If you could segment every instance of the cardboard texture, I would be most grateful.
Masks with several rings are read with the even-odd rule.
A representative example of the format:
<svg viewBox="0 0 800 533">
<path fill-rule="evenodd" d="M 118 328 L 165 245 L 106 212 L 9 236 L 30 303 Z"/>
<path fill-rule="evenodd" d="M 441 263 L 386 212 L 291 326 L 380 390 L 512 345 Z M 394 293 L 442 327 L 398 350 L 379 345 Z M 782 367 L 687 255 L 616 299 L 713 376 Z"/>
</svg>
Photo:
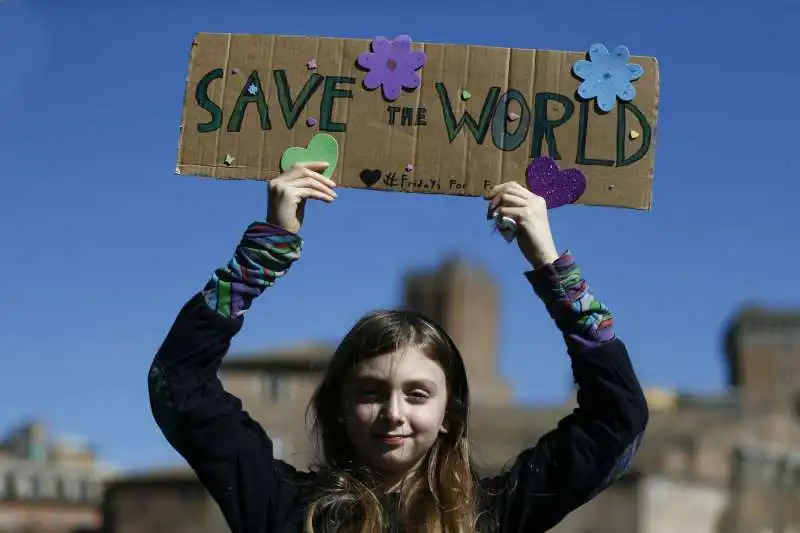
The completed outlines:
<svg viewBox="0 0 800 533">
<path fill-rule="evenodd" d="M 586 53 L 444 44 L 412 44 L 412 50 L 425 52 L 427 61 L 418 72 L 421 82 L 415 90 L 406 90 L 394 101 L 386 101 L 381 88 L 367 91 L 362 84 L 367 73 L 355 63 L 360 54 L 370 51 L 370 40 L 314 37 L 201 33 L 192 44 L 179 141 L 176 173 L 225 179 L 267 180 L 278 175 L 281 157 L 289 147 L 305 147 L 316 133 L 329 133 L 339 142 L 338 164 L 332 178 L 342 187 L 471 196 L 481 196 L 494 184 L 513 179 L 525 185 L 527 165 L 540 154 L 556 160 L 560 168 L 578 168 L 586 175 L 586 190 L 576 203 L 642 209 L 651 208 L 659 82 L 657 59 L 631 55 L 630 62 L 642 65 L 645 74 L 633 83 L 637 94 L 629 104 L 619 100 L 609 113 L 598 112 L 595 100 L 583 100 L 575 94 L 582 81 L 572 74 L 573 63 L 586 57 Z"/>
</svg>

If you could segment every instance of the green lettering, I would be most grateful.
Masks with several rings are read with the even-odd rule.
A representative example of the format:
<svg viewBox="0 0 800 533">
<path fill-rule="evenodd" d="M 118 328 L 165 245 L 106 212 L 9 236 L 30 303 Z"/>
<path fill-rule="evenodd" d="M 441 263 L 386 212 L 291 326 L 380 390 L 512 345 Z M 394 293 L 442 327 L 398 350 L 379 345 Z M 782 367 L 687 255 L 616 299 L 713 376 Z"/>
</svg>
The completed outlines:
<svg viewBox="0 0 800 533">
<path fill-rule="evenodd" d="M 443 83 L 436 81 L 435 86 L 441 105 L 445 124 L 449 141 L 452 143 L 464 125 L 466 125 L 478 144 L 482 145 L 485 139 L 489 126 L 500 92 L 500 87 L 491 87 L 488 92 L 481 112 L 477 122 L 468 111 L 465 111 L 461 118 L 457 122 L 453 111 L 452 104 L 447 91 Z"/>
<path fill-rule="evenodd" d="M 337 88 L 337 84 L 341 83 L 348 84 L 355 84 L 355 77 L 333 76 L 325 78 L 323 93 L 320 105 L 320 130 L 328 132 L 346 132 L 346 124 L 333 121 L 332 117 L 336 98 L 343 98 L 352 99 L 353 95 L 351 89 L 343 89 Z"/>
<path fill-rule="evenodd" d="M 293 128 L 311 97 L 323 82 L 324 77 L 317 73 L 313 73 L 306 82 L 298 95 L 297 99 L 293 101 L 285 70 L 275 70 L 273 75 L 277 90 L 277 96 L 287 130 Z"/>
<path fill-rule="evenodd" d="M 592 106 L 586 101 L 580 101 L 580 112 L 577 150 L 575 162 L 581 165 L 614 166 L 614 160 L 586 158 L 586 146 L 588 135 L 588 131 L 589 111 Z"/>
<path fill-rule="evenodd" d="M 645 157 L 649 150 L 652 138 L 652 129 L 647 119 L 638 107 L 631 102 L 618 102 L 618 109 L 617 138 L 616 146 L 617 150 L 616 163 L 618 167 L 631 165 Z M 627 110 L 631 111 L 637 119 L 642 129 L 641 136 L 641 146 L 633 155 L 626 159 L 625 156 L 625 140 L 627 132 L 626 117 Z"/>
<path fill-rule="evenodd" d="M 524 95 L 515 89 L 512 89 L 501 96 L 493 115 L 492 124 L 492 140 L 495 146 L 503 151 L 512 151 L 518 148 L 524 141 L 527 135 L 531 119 L 531 112 Z M 512 100 L 516 101 L 520 104 L 521 112 L 518 123 L 513 133 L 508 131 L 508 116 L 509 104 Z"/>
<path fill-rule="evenodd" d="M 212 101 L 208 93 L 209 87 L 212 81 L 222 78 L 224 74 L 224 70 L 220 67 L 209 72 L 201 78 L 196 87 L 195 96 L 196 102 L 200 107 L 208 112 L 211 116 L 208 122 L 198 124 L 197 129 L 199 133 L 208 133 L 213 132 L 221 127 L 222 119 L 222 110 L 216 103 Z"/>
<path fill-rule="evenodd" d="M 535 95 L 535 112 L 533 132 L 530 157 L 535 158 L 541 156 L 543 140 L 546 139 L 550 157 L 555 160 L 560 160 L 561 158 L 557 148 L 554 129 L 566 123 L 571 117 L 574 111 L 574 105 L 572 101 L 565 96 L 556 93 L 542 92 Z M 553 120 L 548 119 L 547 106 L 550 101 L 554 101 L 559 103 L 564 107 L 564 113 L 560 118 Z"/>
<path fill-rule="evenodd" d="M 271 125 L 266 98 L 259 77 L 258 72 L 254 70 L 250 75 L 245 83 L 235 104 L 234 109 L 229 119 L 227 130 L 229 132 L 240 132 L 245 112 L 249 104 L 256 103 L 260 121 L 260 126 L 262 130 L 271 130 Z"/>
</svg>

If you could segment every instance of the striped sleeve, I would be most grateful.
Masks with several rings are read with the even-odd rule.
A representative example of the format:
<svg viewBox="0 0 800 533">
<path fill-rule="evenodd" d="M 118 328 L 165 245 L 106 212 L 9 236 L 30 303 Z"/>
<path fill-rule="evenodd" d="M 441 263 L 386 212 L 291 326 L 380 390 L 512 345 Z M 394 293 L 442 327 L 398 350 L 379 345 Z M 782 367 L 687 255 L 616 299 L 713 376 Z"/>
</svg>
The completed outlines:
<svg viewBox="0 0 800 533">
<path fill-rule="evenodd" d="M 250 307 L 254 299 L 288 271 L 293 262 L 299 258 L 302 248 L 302 239 L 297 235 L 286 231 L 279 227 L 263 222 L 254 222 L 248 226 L 231 260 L 223 267 L 216 270 L 204 288 L 202 293 L 209 307 L 226 318 L 233 318 L 243 315 Z"/>
<path fill-rule="evenodd" d="M 543 301 L 550 315 L 564 335 L 570 349 L 583 349 L 595 347 L 615 339 L 612 314 L 606 305 L 596 298 L 592 292 L 573 256 L 570 252 L 566 252 L 553 263 L 527 273 L 526 276 L 537 294 Z"/>
</svg>

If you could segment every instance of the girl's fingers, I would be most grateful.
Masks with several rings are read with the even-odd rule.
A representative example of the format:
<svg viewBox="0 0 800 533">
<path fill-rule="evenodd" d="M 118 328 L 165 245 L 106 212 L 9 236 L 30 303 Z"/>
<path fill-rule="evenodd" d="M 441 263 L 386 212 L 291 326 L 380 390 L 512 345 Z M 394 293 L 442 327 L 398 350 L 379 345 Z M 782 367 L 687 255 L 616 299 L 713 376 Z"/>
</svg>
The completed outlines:
<svg viewBox="0 0 800 533">
<path fill-rule="evenodd" d="M 296 193 L 299 198 L 303 200 L 311 199 L 315 199 L 323 201 L 329 203 L 334 202 L 335 196 L 312 188 L 304 187 L 296 189 Z"/>
<path fill-rule="evenodd" d="M 329 164 L 325 162 L 310 162 L 312 163 L 295 164 L 290 171 L 286 173 L 286 177 L 293 181 L 308 177 L 312 177 L 317 180 L 323 183 L 330 188 L 336 187 L 336 183 L 329 178 L 318 173 L 328 168 Z"/>
<path fill-rule="evenodd" d="M 328 186 L 314 176 L 307 176 L 302 179 L 295 182 L 293 185 L 298 188 L 309 188 L 317 191 L 322 192 L 333 197 L 337 196 L 336 192 L 334 192 L 332 188 Z"/>
<path fill-rule="evenodd" d="M 507 206 L 500 206 L 497 210 L 500 216 L 508 217 L 514 220 L 518 223 L 522 220 L 525 212 L 525 207 Z"/>
</svg>

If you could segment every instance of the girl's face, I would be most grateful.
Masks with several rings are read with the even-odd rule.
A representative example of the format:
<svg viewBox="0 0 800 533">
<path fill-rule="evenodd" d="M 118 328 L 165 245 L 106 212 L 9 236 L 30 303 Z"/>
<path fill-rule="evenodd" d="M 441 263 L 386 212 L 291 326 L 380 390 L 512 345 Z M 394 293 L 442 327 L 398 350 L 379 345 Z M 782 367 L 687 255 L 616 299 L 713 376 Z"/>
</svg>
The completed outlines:
<svg viewBox="0 0 800 533">
<path fill-rule="evenodd" d="M 357 365 L 345 393 L 345 424 L 347 435 L 358 457 L 363 463 L 387 477 L 389 481 L 398 480 L 421 460 L 441 433 L 445 432 L 445 417 L 447 402 L 447 389 L 446 378 L 441 366 L 413 346 L 396 352 L 364 360 Z"/>
</svg>

